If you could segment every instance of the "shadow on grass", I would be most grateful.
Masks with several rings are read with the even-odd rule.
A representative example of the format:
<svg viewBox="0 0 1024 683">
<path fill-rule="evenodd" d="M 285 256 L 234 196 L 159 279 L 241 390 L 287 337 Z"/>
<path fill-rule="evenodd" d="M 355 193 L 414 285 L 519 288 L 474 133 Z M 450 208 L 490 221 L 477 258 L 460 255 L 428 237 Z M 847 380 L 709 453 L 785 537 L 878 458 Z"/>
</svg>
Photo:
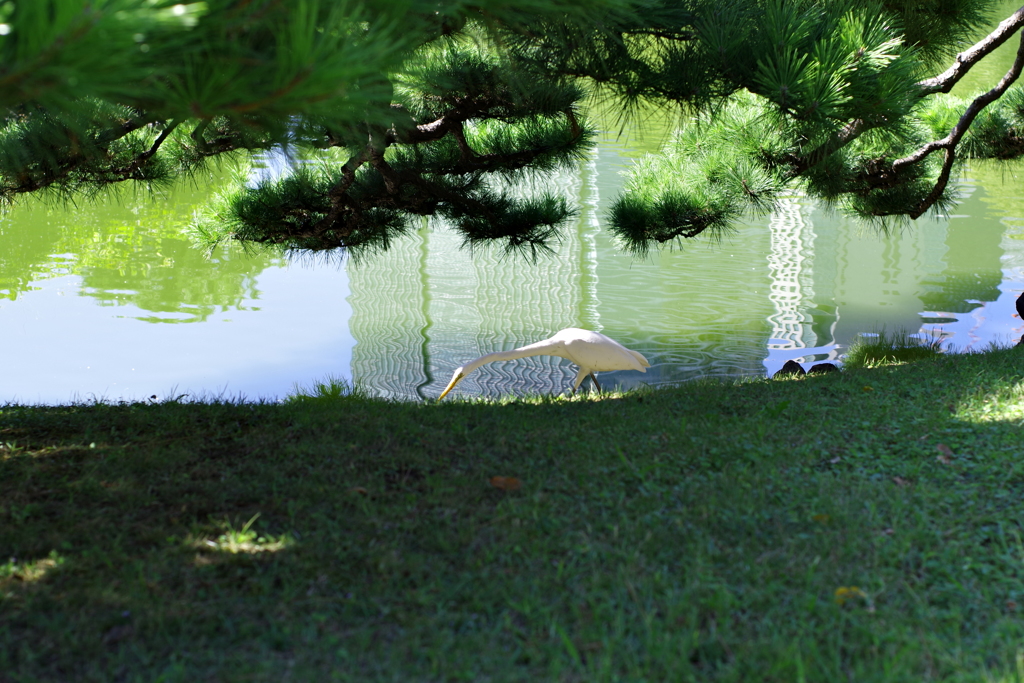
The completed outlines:
<svg viewBox="0 0 1024 683">
<path fill-rule="evenodd" d="M 1023 353 L 1011 350 L 779 381 L 697 382 L 676 389 L 570 400 L 537 397 L 493 403 L 410 404 L 347 398 L 276 404 L 180 404 L 32 408 L 4 406 L 0 419 L 0 655 L 0 680 L 277 680 L 288 674 L 300 680 L 607 680 L 628 678 L 726 680 L 946 680 L 968 671 L 995 677 L 1014 670 L 1024 592 L 1019 569 L 1024 492 L 1019 436 Z M 516 477 L 519 489 L 492 486 L 493 477 Z"/>
</svg>

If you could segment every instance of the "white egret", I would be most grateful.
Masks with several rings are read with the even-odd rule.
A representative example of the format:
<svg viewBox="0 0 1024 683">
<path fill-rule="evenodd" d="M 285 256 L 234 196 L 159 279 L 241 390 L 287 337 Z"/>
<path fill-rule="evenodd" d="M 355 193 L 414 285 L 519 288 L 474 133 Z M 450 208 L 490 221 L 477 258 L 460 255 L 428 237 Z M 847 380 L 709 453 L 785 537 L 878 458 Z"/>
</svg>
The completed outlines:
<svg viewBox="0 0 1024 683">
<path fill-rule="evenodd" d="M 601 390 L 594 373 L 621 370 L 636 370 L 644 373 L 650 364 L 642 354 L 628 349 L 605 335 L 596 332 L 575 328 L 566 328 L 546 340 L 508 351 L 491 353 L 478 358 L 456 369 L 450 382 L 438 400 L 442 399 L 468 374 L 487 363 L 541 355 L 555 356 L 568 359 L 580 368 L 572 388 L 574 394 L 586 376 L 590 375 L 596 387 Z"/>
</svg>

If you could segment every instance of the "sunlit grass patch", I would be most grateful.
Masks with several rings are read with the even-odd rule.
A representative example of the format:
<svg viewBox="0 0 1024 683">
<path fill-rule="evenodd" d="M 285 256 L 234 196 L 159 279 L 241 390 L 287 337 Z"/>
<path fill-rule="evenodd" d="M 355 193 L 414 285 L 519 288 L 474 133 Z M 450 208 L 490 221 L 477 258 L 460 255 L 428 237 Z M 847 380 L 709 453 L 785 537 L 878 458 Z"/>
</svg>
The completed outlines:
<svg viewBox="0 0 1024 683">
<path fill-rule="evenodd" d="M 888 334 L 884 329 L 880 332 L 861 336 L 850 348 L 843 361 L 844 368 L 849 369 L 911 362 L 938 357 L 941 353 L 940 340 L 923 341 L 901 329 Z"/>
<path fill-rule="evenodd" d="M 18 446 L 15 442 L 9 441 L 0 441 L 0 459 L 11 457 L 21 452 L 23 449 Z"/>
<path fill-rule="evenodd" d="M 27 583 L 37 581 L 45 577 L 48 573 L 64 564 L 65 560 L 55 549 L 45 558 L 34 561 L 23 562 L 14 556 L 0 566 L 0 593 L 13 582 L 20 582 Z"/>
<path fill-rule="evenodd" d="M 1013 378 L 996 387 L 989 387 L 962 401 L 958 413 L 963 419 L 975 422 L 993 422 L 1000 421 L 1024 423 L 1024 381 Z"/>
<path fill-rule="evenodd" d="M 204 536 L 188 538 L 186 542 L 199 550 L 209 552 L 220 552 L 234 554 L 254 554 L 279 551 L 294 544 L 294 540 L 286 534 L 277 536 L 259 534 L 252 528 L 254 523 L 261 514 L 258 513 L 251 518 L 238 530 L 234 529 L 232 523 L 226 519 L 220 523 L 224 531 L 215 538 Z"/>
</svg>

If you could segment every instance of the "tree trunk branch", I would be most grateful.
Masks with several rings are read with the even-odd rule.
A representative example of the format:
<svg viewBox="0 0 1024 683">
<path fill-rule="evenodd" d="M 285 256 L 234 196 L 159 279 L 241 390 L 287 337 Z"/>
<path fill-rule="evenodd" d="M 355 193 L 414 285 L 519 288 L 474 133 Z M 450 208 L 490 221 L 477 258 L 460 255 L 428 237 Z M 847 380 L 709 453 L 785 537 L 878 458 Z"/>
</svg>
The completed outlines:
<svg viewBox="0 0 1024 683">
<path fill-rule="evenodd" d="M 1016 81 L 1024 67 L 1024 31 L 1022 31 L 1020 43 L 1013 65 L 996 86 L 987 92 L 975 98 L 948 135 L 943 139 L 931 142 L 906 157 L 894 161 L 891 166 L 891 172 L 896 173 L 905 166 L 920 162 L 933 152 L 942 149 L 946 150 L 942 169 L 934 187 L 927 197 L 918 204 L 909 214 L 912 219 L 918 218 L 931 208 L 945 190 L 955 157 L 956 147 L 975 119 L 985 107 L 1000 98 L 1009 87 Z M 1024 15 L 1024 7 L 1017 13 Z"/>
<path fill-rule="evenodd" d="M 470 146 L 465 136 L 464 123 L 460 121 L 452 127 L 452 133 L 456 141 L 460 151 L 460 157 L 462 162 L 470 162 L 476 155 L 474 151 Z"/>
<path fill-rule="evenodd" d="M 959 80 L 979 61 L 1004 43 L 1017 31 L 1024 26 L 1024 7 L 1021 7 L 1005 20 L 991 33 L 983 39 L 965 51 L 958 54 L 952 66 L 943 73 L 931 78 L 919 81 L 917 85 L 921 88 L 920 97 L 939 92 L 948 93 Z"/>
<path fill-rule="evenodd" d="M 948 93 L 954 86 L 976 63 L 1006 42 L 1014 33 L 1024 27 L 1024 5 L 1003 22 L 991 33 L 973 46 L 956 56 L 954 64 L 942 74 L 917 82 L 919 89 L 918 96 L 922 97 L 939 92 Z M 797 175 L 813 167 L 854 140 L 867 130 L 874 127 L 862 119 L 855 119 L 829 139 L 806 155 L 792 160 L 792 174 Z M 945 146 L 941 145 L 929 151 Z M 992 99 L 997 99 L 1002 92 Z"/>
<path fill-rule="evenodd" d="M 358 153 L 349 158 L 343 166 L 341 177 L 328 193 L 328 198 L 332 206 L 327 214 L 315 224 L 306 237 L 313 237 L 321 235 L 333 226 L 341 214 L 346 205 L 346 194 L 354 181 L 357 170 L 371 158 L 372 149 L 369 143 Z"/>
<path fill-rule="evenodd" d="M 833 136 L 806 155 L 792 160 L 791 175 L 796 176 L 815 166 L 823 161 L 829 156 L 848 144 L 871 127 L 865 119 L 855 119 L 846 125 Z"/>
<path fill-rule="evenodd" d="M 179 124 L 179 122 L 171 120 L 166 126 L 154 142 L 150 149 L 145 152 L 138 157 L 137 162 L 142 162 L 146 161 L 152 157 L 163 143 L 175 129 Z"/>
<path fill-rule="evenodd" d="M 158 122 L 160 119 L 144 113 L 139 116 L 123 121 L 120 125 L 103 130 L 95 137 L 95 141 L 101 145 L 105 145 L 115 141 L 147 125 Z"/>
</svg>

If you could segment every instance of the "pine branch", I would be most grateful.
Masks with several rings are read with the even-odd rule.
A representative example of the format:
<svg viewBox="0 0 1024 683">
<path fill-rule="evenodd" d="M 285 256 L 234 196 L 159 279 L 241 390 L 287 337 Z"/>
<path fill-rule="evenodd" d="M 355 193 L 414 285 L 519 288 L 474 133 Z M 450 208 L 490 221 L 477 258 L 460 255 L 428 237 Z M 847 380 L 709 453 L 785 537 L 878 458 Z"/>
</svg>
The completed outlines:
<svg viewBox="0 0 1024 683">
<path fill-rule="evenodd" d="M 330 207 L 324 216 L 307 230 L 289 236 L 315 239 L 330 232 L 347 238 L 358 226 L 358 221 L 342 221 L 345 215 L 354 216 L 377 206 L 387 206 L 410 213 L 430 215 L 436 210 L 438 198 L 456 208 L 455 213 L 470 214 L 497 219 L 488 207 L 465 193 L 454 192 L 442 184 L 426 180 L 422 174 L 431 172 L 457 176 L 522 169 L 528 167 L 541 156 L 552 151 L 548 148 L 528 148 L 513 152 L 481 154 L 473 150 L 466 138 L 463 123 L 481 110 L 490 108 L 485 104 L 471 103 L 464 109 L 453 109 L 431 122 L 400 129 L 392 126 L 384 135 L 370 135 L 366 144 L 344 164 L 340 177 L 328 193 Z M 448 135 L 452 136 L 460 152 L 459 160 L 445 165 L 442 171 L 428 168 L 396 170 L 384 159 L 385 151 L 396 143 L 421 144 L 441 141 Z M 368 163 L 384 180 L 384 193 L 356 200 L 349 195 L 358 171 Z M 569 125 L 570 139 L 568 144 L 577 144 L 590 135 L 570 108 L 563 112 Z"/>
<path fill-rule="evenodd" d="M 460 161 L 464 163 L 468 162 L 476 156 L 466 139 L 464 127 L 460 121 L 458 125 L 453 127 L 452 132 L 460 151 L 461 157 Z"/>
<path fill-rule="evenodd" d="M 931 78 L 918 82 L 921 97 L 938 92 L 949 93 L 959 80 L 968 73 L 970 69 L 982 59 L 1006 42 L 1012 35 L 1024 26 L 1024 5 L 1002 22 L 987 36 L 968 49 L 960 53 L 956 57 L 953 65 L 943 73 Z"/>
<path fill-rule="evenodd" d="M 697 39 L 697 32 L 693 30 L 674 30 L 659 28 L 637 28 L 622 32 L 623 35 L 648 36 L 669 40 L 690 41 Z"/>
<path fill-rule="evenodd" d="M 111 169 L 103 174 L 105 182 L 121 182 L 125 180 L 146 180 L 145 175 L 140 173 L 143 166 L 149 161 L 178 126 L 179 122 L 173 121 L 168 123 L 164 129 L 150 147 L 123 166 Z"/>
<path fill-rule="evenodd" d="M 791 157 L 790 162 L 789 176 L 795 177 L 818 165 L 830 156 L 855 140 L 862 134 L 875 126 L 862 119 L 855 119 L 838 131 L 828 140 L 803 157 Z"/>
<path fill-rule="evenodd" d="M 195 129 L 191 132 L 190 136 L 193 141 L 195 141 L 197 150 L 203 153 L 206 149 L 206 145 L 204 136 L 207 129 L 211 124 L 211 118 L 201 118 Z"/>
<path fill-rule="evenodd" d="M 161 146 L 175 129 L 179 126 L 179 121 L 172 121 L 168 123 L 149 149 L 138 157 L 136 161 L 139 162 L 143 162 L 153 157 Z"/>
<path fill-rule="evenodd" d="M 912 219 L 918 218 L 931 208 L 946 189 L 955 158 L 957 145 L 984 108 L 1001 97 L 1005 92 L 1018 78 L 1024 66 L 1024 31 L 1022 31 L 1020 44 L 1013 65 L 994 88 L 974 99 L 952 130 L 945 138 L 928 143 L 910 155 L 892 162 L 891 173 L 896 175 L 903 167 L 920 162 L 933 152 L 942 149 L 946 150 L 940 174 L 931 192 L 908 213 Z M 1024 22 L 1024 8 L 1018 11 Z"/>
<path fill-rule="evenodd" d="M 439 140 L 465 120 L 463 113 L 455 111 L 449 111 L 433 121 L 408 128 L 392 128 L 388 135 L 388 144 L 395 142 L 414 144 Z"/>
<path fill-rule="evenodd" d="M 994 31 L 971 47 L 957 55 L 953 65 L 940 75 L 920 81 L 916 84 L 919 89 L 917 97 L 922 98 L 939 92 L 948 93 L 971 68 L 1001 45 L 1024 26 L 1024 7 L 1021 7 L 999 25 Z M 886 125 L 887 121 L 872 122 L 859 118 L 851 121 L 827 140 L 806 155 L 790 158 L 791 176 L 796 177 L 817 165 L 855 140 L 865 132 L 880 125 Z M 885 176 L 893 174 L 908 163 L 915 163 L 938 149 L 948 149 L 950 144 L 954 147 L 983 108 L 1000 97 L 1016 78 L 1016 75 L 1004 85 L 1003 81 L 992 90 L 975 100 L 951 135 L 959 131 L 953 142 L 951 137 L 931 143 L 908 157 L 895 161 Z M 930 208 L 941 194 L 942 189 L 938 189 L 930 199 L 915 208 L 917 218 Z M 945 179 L 940 181 L 943 189 L 946 185 L 953 162 L 954 154 L 948 153 L 943 168 Z"/>
<path fill-rule="evenodd" d="M 167 130 L 149 150 L 124 163 L 115 161 L 118 155 L 110 147 L 127 136 L 160 120 L 143 113 L 94 130 L 83 130 L 81 121 L 60 120 L 57 130 L 51 132 L 52 138 L 45 139 L 46 155 L 52 155 L 52 159 L 32 156 L 26 159 L 24 164 L 16 169 L 6 171 L 7 181 L 0 189 L 0 195 L 9 200 L 17 195 L 35 192 L 56 186 L 79 187 L 86 185 L 90 179 L 100 186 L 127 180 L 145 180 L 145 175 L 138 172 L 153 155 L 166 138 Z M 45 120 L 52 115 L 44 109 L 37 109 L 23 116 L 23 121 Z"/>
<path fill-rule="evenodd" d="M 110 127 L 102 131 L 95 135 L 96 142 L 102 145 L 111 143 L 127 135 L 148 125 L 159 122 L 161 118 L 149 115 L 142 114 L 139 116 L 131 118 L 124 121 L 119 125 Z"/>
</svg>

